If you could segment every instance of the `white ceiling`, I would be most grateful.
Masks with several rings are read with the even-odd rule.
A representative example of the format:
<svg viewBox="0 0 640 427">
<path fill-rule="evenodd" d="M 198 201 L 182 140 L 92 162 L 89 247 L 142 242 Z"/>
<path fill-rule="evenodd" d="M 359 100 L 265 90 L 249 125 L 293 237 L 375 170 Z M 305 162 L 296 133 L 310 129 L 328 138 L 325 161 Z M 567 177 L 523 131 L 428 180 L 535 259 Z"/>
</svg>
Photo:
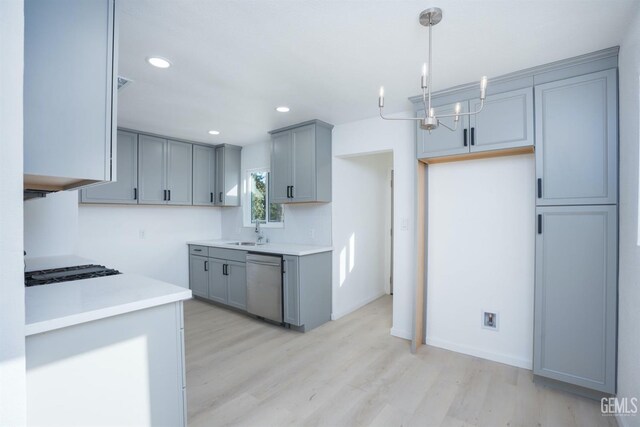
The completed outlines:
<svg viewBox="0 0 640 427">
<path fill-rule="evenodd" d="M 378 113 L 377 96 L 379 85 L 385 85 L 387 112 L 409 110 L 407 98 L 418 93 L 420 70 L 426 56 L 426 28 L 416 23 L 419 11 L 435 5 L 443 9 L 444 20 L 433 29 L 433 85 L 436 90 L 477 80 L 483 75 L 494 76 L 605 48 L 619 44 L 638 0 L 481 1 L 477 0 L 398 1 L 216 0 L 122 0 L 118 2 L 120 17 L 120 43 L 119 74 L 132 79 L 134 83 L 120 91 L 118 110 L 119 126 L 202 142 L 244 145 L 267 140 L 267 130 L 315 118 L 338 124 L 374 116 Z M 168 58 L 174 66 L 163 70 L 152 67 L 144 61 L 150 54 Z M 275 106 L 289 105 L 291 113 L 276 113 Z M 219 136 L 207 135 L 209 129 L 220 130 Z"/>
</svg>

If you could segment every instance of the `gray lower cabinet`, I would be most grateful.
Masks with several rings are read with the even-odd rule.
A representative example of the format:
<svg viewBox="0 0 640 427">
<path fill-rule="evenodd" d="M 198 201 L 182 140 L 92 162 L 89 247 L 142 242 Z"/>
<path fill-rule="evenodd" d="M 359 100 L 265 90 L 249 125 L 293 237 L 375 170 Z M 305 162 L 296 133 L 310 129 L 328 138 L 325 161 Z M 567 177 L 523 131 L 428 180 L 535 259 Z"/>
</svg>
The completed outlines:
<svg viewBox="0 0 640 427">
<path fill-rule="evenodd" d="M 192 205 L 192 144 L 145 135 L 139 135 L 139 204 L 148 204 Z"/>
<path fill-rule="evenodd" d="M 207 257 L 191 255 L 189 261 L 189 282 L 193 295 L 208 299 L 209 293 L 209 274 L 210 264 Z"/>
<path fill-rule="evenodd" d="M 456 130 L 452 131 L 441 125 L 436 130 L 429 132 L 421 129 L 417 121 L 417 158 L 424 159 L 460 155 L 478 152 L 510 149 L 534 145 L 534 114 L 533 87 L 529 87 L 487 96 L 482 111 L 476 115 L 466 116 L 461 117 Z M 480 98 L 460 102 L 462 112 L 475 111 L 480 108 Z M 455 103 L 439 106 L 436 102 L 436 114 L 454 114 Z M 453 118 L 443 118 L 441 123 L 453 128 L 455 124 Z M 424 110 L 419 110 L 416 116 L 420 117 L 424 115 Z"/>
<path fill-rule="evenodd" d="M 193 205 L 206 206 L 213 206 L 215 203 L 214 196 L 215 190 L 215 178 L 216 164 L 215 147 L 211 146 L 193 145 Z"/>
<path fill-rule="evenodd" d="M 244 260 L 247 252 L 230 250 L 212 250 L 212 255 L 231 254 L 230 259 L 215 258 L 206 255 L 209 248 L 191 245 L 189 260 L 189 286 L 195 296 L 233 307 L 242 310 L 246 310 L 246 263 L 239 260 Z"/>
<path fill-rule="evenodd" d="M 219 303 L 226 304 L 228 300 L 228 294 L 227 290 L 228 286 L 226 274 L 225 275 L 226 266 L 225 268 L 226 261 L 221 259 L 209 258 L 209 282 L 208 284 L 209 294 L 208 298 Z"/>
<path fill-rule="evenodd" d="M 538 205 L 616 204 L 617 197 L 617 71 L 612 69 L 561 80 L 536 86 L 536 165 Z"/>
<path fill-rule="evenodd" d="M 216 161 L 215 172 L 216 176 L 215 183 L 215 206 L 240 206 L 241 198 L 240 192 L 241 182 L 241 147 L 227 144 L 216 147 Z"/>
<path fill-rule="evenodd" d="M 247 307 L 247 293 L 246 264 L 241 262 L 231 261 L 226 261 L 227 291 L 227 304 L 234 307 L 245 311 Z"/>
<path fill-rule="evenodd" d="M 616 384 L 617 261 L 617 207 L 610 205 L 596 206 L 537 207 L 535 291 L 534 350 L 534 374 L 548 378 L 606 393 L 615 393 Z"/>
<path fill-rule="evenodd" d="M 25 189 L 57 190 L 81 187 L 99 182 L 107 182 L 117 179 L 116 140 L 117 75 L 118 42 L 116 2 L 112 0 L 25 0 L 24 5 L 24 169 Z"/>
<path fill-rule="evenodd" d="M 308 331 L 329 321 L 331 317 L 332 303 L 331 264 L 331 252 L 301 256 L 283 256 L 284 266 L 283 277 L 284 321 L 289 324 L 303 331 Z"/>
<path fill-rule="evenodd" d="M 134 133 L 122 131 L 118 131 L 117 138 L 117 181 L 93 186 L 80 190 L 80 201 L 83 203 L 104 203 L 127 204 L 137 204 L 138 176 L 138 135 Z"/>
<path fill-rule="evenodd" d="M 333 126 L 318 120 L 314 120 L 271 131 L 271 162 L 270 187 L 271 203 L 281 203 L 331 202 L 331 135 Z"/>
</svg>

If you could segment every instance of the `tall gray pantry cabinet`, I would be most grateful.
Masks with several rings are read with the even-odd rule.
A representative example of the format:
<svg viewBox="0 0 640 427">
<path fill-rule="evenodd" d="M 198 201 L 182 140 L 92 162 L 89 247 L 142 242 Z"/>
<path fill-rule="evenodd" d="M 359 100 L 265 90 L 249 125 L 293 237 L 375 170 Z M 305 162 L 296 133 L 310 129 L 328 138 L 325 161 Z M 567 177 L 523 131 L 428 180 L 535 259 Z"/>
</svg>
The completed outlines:
<svg viewBox="0 0 640 427">
<path fill-rule="evenodd" d="M 617 226 L 618 146 L 617 123 L 617 69 L 609 69 L 536 86 L 536 174 L 537 208 L 534 340 L 534 374 L 604 393 L 616 393 L 616 370 L 618 230 Z"/>
<path fill-rule="evenodd" d="M 490 79 L 485 109 L 475 117 L 461 118 L 456 133 L 441 128 L 429 133 L 416 126 L 416 153 L 418 160 L 426 164 L 494 156 L 535 152 L 536 224 L 531 225 L 535 236 L 535 267 L 533 357 L 533 373 L 536 380 L 593 397 L 616 393 L 618 229 L 618 99 L 617 73 L 618 47 L 581 56 Z M 465 85 L 434 93 L 433 104 L 441 114 L 452 111 L 456 101 L 462 101 L 462 111 L 476 110 L 477 85 Z M 413 97 L 416 114 L 423 115 L 422 97 Z"/>
</svg>

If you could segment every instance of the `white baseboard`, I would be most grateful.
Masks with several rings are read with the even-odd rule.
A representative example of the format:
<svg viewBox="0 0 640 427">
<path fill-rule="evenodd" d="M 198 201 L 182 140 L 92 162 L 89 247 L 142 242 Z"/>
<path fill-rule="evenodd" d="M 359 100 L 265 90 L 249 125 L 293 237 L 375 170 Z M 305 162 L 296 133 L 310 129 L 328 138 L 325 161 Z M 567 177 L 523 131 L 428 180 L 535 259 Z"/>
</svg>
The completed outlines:
<svg viewBox="0 0 640 427">
<path fill-rule="evenodd" d="M 411 331 L 407 331 L 393 327 L 390 330 L 390 334 L 393 336 L 409 340 L 412 340 L 412 335 Z"/>
<path fill-rule="evenodd" d="M 426 340 L 426 344 L 433 346 L 485 359 L 513 366 L 530 370 L 532 369 L 532 359 L 523 359 L 499 353 L 496 353 L 473 347 L 459 344 L 440 339 L 428 338 Z"/>
<path fill-rule="evenodd" d="M 340 312 L 333 312 L 331 316 L 331 320 L 337 320 L 355 311 L 387 294 L 383 291 L 373 296 L 368 298 L 367 298 L 355 304 Z"/>
</svg>

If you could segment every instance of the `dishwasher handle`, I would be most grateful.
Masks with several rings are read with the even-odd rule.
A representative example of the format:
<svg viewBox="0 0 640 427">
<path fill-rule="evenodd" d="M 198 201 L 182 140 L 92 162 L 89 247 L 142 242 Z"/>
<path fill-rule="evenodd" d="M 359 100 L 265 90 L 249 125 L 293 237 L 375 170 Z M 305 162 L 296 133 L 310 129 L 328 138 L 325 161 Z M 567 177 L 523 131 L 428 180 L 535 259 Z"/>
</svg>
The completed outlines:
<svg viewBox="0 0 640 427">
<path fill-rule="evenodd" d="M 278 262 L 274 263 L 270 262 L 266 262 L 253 260 L 247 260 L 246 262 L 249 264 L 253 264 L 267 266 L 279 267 L 282 265 Z"/>
</svg>

